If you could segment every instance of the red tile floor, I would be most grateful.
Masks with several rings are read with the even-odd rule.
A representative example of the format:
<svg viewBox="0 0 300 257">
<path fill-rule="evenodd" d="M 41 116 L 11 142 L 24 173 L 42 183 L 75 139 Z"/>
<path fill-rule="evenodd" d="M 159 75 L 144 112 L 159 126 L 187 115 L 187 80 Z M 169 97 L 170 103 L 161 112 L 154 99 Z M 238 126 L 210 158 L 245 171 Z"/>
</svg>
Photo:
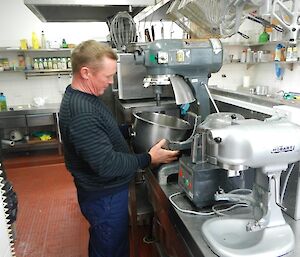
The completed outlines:
<svg viewBox="0 0 300 257">
<path fill-rule="evenodd" d="M 5 159 L 4 162 L 8 178 L 13 185 L 18 197 L 18 213 L 16 225 L 16 237 L 15 248 L 17 257 L 87 257 L 88 233 L 88 225 L 80 212 L 76 197 L 76 191 L 71 176 L 65 168 L 62 157 L 55 154 L 53 155 L 40 156 L 36 155 L 23 157 Z M 138 233 L 139 257 L 152 257 L 156 256 L 153 246 L 144 244 L 142 238 L 150 228 L 140 227 Z"/>
</svg>

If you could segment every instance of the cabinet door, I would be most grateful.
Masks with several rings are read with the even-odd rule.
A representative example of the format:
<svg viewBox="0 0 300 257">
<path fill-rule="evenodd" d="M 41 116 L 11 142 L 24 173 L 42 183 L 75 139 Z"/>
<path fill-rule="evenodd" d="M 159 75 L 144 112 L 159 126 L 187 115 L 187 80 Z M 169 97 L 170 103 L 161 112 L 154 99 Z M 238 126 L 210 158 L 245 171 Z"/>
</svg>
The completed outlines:
<svg viewBox="0 0 300 257">
<path fill-rule="evenodd" d="M 7 128 L 11 128 L 26 127 L 26 120 L 25 115 L 15 115 L 13 116 L 8 116 L 0 117 L 0 128 L 4 128 L 3 129 Z"/>
<path fill-rule="evenodd" d="M 51 114 L 47 113 L 49 114 L 42 114 L 26 115 L 27 123 L 28 127 L 39 126 L 54 125 L 54 118 L 52 112 Z"/>
</svg>

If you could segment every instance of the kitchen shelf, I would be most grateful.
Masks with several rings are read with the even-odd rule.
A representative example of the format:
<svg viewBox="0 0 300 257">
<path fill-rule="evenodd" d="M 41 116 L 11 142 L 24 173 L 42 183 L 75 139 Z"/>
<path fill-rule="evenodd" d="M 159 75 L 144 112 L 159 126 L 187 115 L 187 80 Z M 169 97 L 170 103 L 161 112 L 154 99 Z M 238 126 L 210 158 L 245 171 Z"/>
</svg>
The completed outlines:
<svg viewBox="0 0 300 257">
<path fill-rule="evenodd" d="M 58 76 L 58 79 L 61 76 L 66 75 L 71 77 L 72 75 L 72 69 L 47 69 L 43 70 L 25 70 L 24 73 L 25 73 L 26 79 L 30 77 L 45 76 L 49 76 L 54 75 Z"/>
<path fill-rule="evenodd" d="M 265 43 L 254 42 L 250 43 L 240 42 L 222 42 L 222 45 L 226 47 L 228 46 L 242 47 L 256 47 L 274 45 L 282 43 L 285 44 L 289 44 L 289 41 L 285 41 L 284 40 L 280 41 L 269 41 Z M 298 44 L 300 41 L 299 39 L 297 42 Z"/>
<path fill-rule="evenodd" d="M 6 145 L 2 144 L 2 148 L 5 149 L 9 149 L 13 151 L 15 148 L 15 150 L 20 149 L 26 149 L 28 150 L 36 148 L 37 145 L 47 147 L 57 147 L 58 143 L 59 145 L 59 140 L 55 138 L 51 139 L 52 140 L 43 141 L 36 138 L 32 138 L 28 141 L 24 140 L 20 141 L 16 141 L 13 147 Z"/>
<path fill-rule="evenodd" d="M 56 48 L 38 49 L 30 49 L 24 50 L 19 48 L 7 47 L 0 47 L 0 52 L 22 52 L 26 53 L 43 52 L 61 52 L 68 51 L 68 52 L 73 50 L 73 48 Z"/>
</svg>

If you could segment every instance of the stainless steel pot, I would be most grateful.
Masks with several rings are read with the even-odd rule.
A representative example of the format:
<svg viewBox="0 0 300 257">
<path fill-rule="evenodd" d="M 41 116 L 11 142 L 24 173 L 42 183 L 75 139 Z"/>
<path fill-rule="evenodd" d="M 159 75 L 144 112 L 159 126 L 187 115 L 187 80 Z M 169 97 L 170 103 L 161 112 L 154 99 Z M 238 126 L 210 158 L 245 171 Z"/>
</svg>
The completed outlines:
<svg viewBox="0 0 300 257">
<path fill-rule="evenodd" d="M 192 127 L 187 121 L 180 119 L 176 117 L 163 114 L 148 112 L 144 112 L 140 113 L 134 113 L 135 120 L 133 126 L 134 133 L 133 146 L 135 152 L 137 153 L 148 152 L 151 147 L 157 143 L 162 139 L 166 139 L 170 141 L 183 141 L 187 139 L 190 135 L 192 131 Z"/>
</svg>

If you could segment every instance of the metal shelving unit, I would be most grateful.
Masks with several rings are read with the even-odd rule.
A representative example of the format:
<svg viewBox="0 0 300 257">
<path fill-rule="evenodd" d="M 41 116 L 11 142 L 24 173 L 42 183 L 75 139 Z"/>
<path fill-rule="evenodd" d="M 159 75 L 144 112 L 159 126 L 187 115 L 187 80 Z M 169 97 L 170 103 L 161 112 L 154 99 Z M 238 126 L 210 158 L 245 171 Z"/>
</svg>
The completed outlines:
<svg viewBox="0 0 300 257">
<path fill-rule="evenodd" d="M 2 47 L 1 49 L 0 47 L 0 52 L 9 53 L 9 54 L 14 53 L 17 55 L 22 54 L 26 57 L 28 56 L 33 59 L 36 58 L 52 58 L 59 57 L 57 58 L 69 57 L 71 52 L 74 48 L 61 48 L 39 49 L 33 49 L 23 50 L 18 48 Z M 16 72 L 22 72 L 25 74 L 25 78 L 28 79 L 29 77 L 46 76 L 56 76 L 59 78 L 62 76 L 72 76 L 72 71 L 69 67 L 68 69 L 45 69 L 41 70 L 33 69 L 32 70 L 26 69 L 7 70 L 0 72 L 0 73 L 7 74 L 11 73 L 12 74 Z M 67 56 L 61 56 L 62 52 L 63 53 Z M 45 56 L 41 56 L 42 53 Z M 57 53 L 59 56 L 56 56 Z"/>
</svg>

